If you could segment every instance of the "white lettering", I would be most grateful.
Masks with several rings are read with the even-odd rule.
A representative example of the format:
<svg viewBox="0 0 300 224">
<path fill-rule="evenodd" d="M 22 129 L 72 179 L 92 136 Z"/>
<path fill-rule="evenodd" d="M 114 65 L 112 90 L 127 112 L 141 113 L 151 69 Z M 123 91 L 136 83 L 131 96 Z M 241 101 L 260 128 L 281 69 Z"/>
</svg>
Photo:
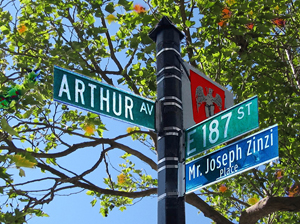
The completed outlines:
<svg viewBox="0 0 300 224">
<path fill-rule="evenodd" d="M 271 146 L 273 146 L 273 136 L 272 129 L 270 130 L 271 134 Z"/>
<path fill-rule="evenodd" d="M 199 177 L 199 175 L 202 176 L 202 173 L 200 171 L 200 166 L 202 165 L 197 165 L 197 177 Z"/>
<path fill-rule="evenodd" d="M 96 89 L 96 85 L 94 85 L 90 83 L 88 85 L 91 89 L 91 107 L 94 107 L 94 89 Z"/>
<path fill-rule="evenodd" d="M 69 89 L 68 82 L 67 83 L 67 78 L 66 74 L 64 74 L 62 79 L 60 88 L 58 96 L 61 97 L 62 97 L 63 92 L 65 92 L 67 95 L 68 100 L 71 100 Z"/>
<path fill-rule="evenodd" d="M 241 159 L 242 158 L 242 154 L 241 147 L 238 146 L 238 143 L 236 146 L 236 160 Z M 240 157 L 237 155 L 240 154 Z"/>
<path fill-rule="evenodd" d="M 250 105 L 253 103 L 251 102 L 245 105 L 248 107 L 248 115 L 250 115 Z"/>
<path fill-rule="evenodd" d="M 103 101 L 107 102 L 106 103 L 106 112 L 109 112 L 109 91 L 107 88 L 106 93 L 106 97 L 104 97 L 103 90 L 102 86 L 100 89 L 100 110 L 103 110 Z"/>
<path fill-rule="evenodd" d="M 230 119 L 232 115 L 232 112 L 231 112 L 227 113 L 227 114 L 222 116 L 221 119 L 224 120 L 222 119 L 227 118 L 224 131 L 224 138 L 227 138 L 228 127 L 229 125 Z"/>
<path fill-rule="evenodd" d="M 232 151 L 229 151 L 229 167 L 231 167 L 231 165 L 234 161 L 235 157 L 234 152 L 234 150 L 230 150 Z"/>
<path fill-rule="evenodd" d="M 141 108 L 140 107 L 140 112 L 144 111 L 147 115 L 147 111 L 145 103 L 143 101 Z"/>
<path fill-rule="evenodd" d="M 257 151 L 263 150 L 263 138 L 261 138 L 257 140 Z"/>
<path fill-rule="evenodd" d="M 217 164 L 218 162 L 217 168 L 220 168 L 222 164 L 220 161 L 221 156 L 218 156 L 217 159 Z"/>
<path fill-rule="evenodd" d="M 196 129 L 190 132 L 188 132 L 187 137 L 187 154 L 188 156 L 196 151 L 196 148 L 190 149 L 190 144 L 194 142 L 194 139 L 191 139 L 191 135 L 195 133 L 196 133 Z"/>
<path fill-rule="evenodd" d="M 266 140 L 265 145 L 265 149 L 268 148 L 269 148 L 269 144 L 268 143 L 269 139 L 269 135 L 266 135 L 265 138 Z"/>
<path fill-rule="evenodd" d="M 191 166 L 193 167 L 189 167 L 189 180 L 191 180 L 191 175 L 193 175 L 193 180 L 195 177 L 195 165 Z"/>
<path fill-rule="evenodd" d="M 130 114 L 130 119 L 133 120 L 132 110 L 133 106 L 133 100 L 127 96 L 125 96 L 125 118 L 128 118 L 128 114 Z"/>
<path fill-rule="evenodd" d="M 209 140 L 212 145 L 213 143 L 214 145 L 215 141 L 216 143 L 219 137 L 219 132 L 218 128 L 219 124 L 218 120 L 214 120 L 210 123 L 209 128 L 210 132 L 209 136 Z M 215 137 L 213 140 L 213 133 L 215 133 Z"/>
<path fill-rule="evenodd" d="M 234 172 L 236 172 L 238 167 L 238 165 L 237 163 L 234 167 Z"/>
<path fill-rule="evenodd" d="M 226 161 L 228 158 L 226 153 L 224 153 L 222 157 L 222 162 L 223 166 L 227 165 L 227 162 Z"/>
<path fill-rule="evenodd" d="M 223 169 L 224 168 L 220 169 L 220 178 L 223 174 Z"/>
<path fill-rule="evenodd" d="M 206 169 L 205 173 L 206 175 L 209 171 L 209 158 L 207 158 L 207 171 Z"/>
<path fill-rule="evenodd" d="M 81 103 L 82 104 L 84 105 L 85 104 L 83 94 L 84 90 L 85 92 L 85 87 L 84 83 L 80 80 L 79 79 L 75 79 L 75 102 L 78 102 L 78 96 L 80 93 Z M 79 83 L 81 86 L 81 88 L 79 88 Z"/>
<path fill-rule="evenodd" d="M 214 159 L 213 158 L 210 162 L 210 169 L 212 172 L 215 168 L 215 166 L 216 164 Z"/>
<path fill-rule="evenodd" d="M 113 92 L 113 111 L 116 116 L 120 116 L 122 113 L 122 101 L 121 94 L 119 94 L 119 98 L 118 103 L 119 101 L 119 105 L 118 108 L 119 106 L 119 111 L 116 111 L 116 100 L 117 102 L 116 98 L 116 94 L 117 93 Z"/>
<path fill-rule="evenodd" d="M 250 152 L 251 146 L 252 139 L 251 141 L 251 139 L 247 141 L 248 145 L 248 147 L 247 156 L 252 155 L 252 152 Z"/>
<path fill-rule="evenodd" d="M 240 107 L 238 110 L 238 114 L 241 114 L 241 117 L 238 116 L 238 119 L 242 119 L 244 116 L 243 107 Z M 243 111 L 240 111 L 241 110 Z"/>
<path fill-rule="evenodd" d="M 238 165 L 236 164 L 235 166 L 231 166 L 227 168 L 223 167 L 225 168 L 220 169 L 220 178 L 222 175 L 226 176 L 235 172 L 237 172 Z"/>
<path fill-rule="evenodd" d="M 153 106 L 152 104 L 151 108 L 149 104 L 147 104 L 147 108 L 149 113 L 149 115 L 151 115 L 153 110 Z"/>
</svg>

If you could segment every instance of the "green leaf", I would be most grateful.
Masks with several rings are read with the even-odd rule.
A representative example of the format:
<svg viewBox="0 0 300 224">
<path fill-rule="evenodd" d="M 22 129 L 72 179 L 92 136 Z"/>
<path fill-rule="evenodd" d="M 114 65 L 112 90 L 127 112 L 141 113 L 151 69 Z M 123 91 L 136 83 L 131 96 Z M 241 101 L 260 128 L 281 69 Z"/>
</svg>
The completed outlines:
<svg viewBox="0 0 300 224">
<path fill-rule="evenodd" d="M 107 28 L 101 27 L 99 29 L 98 27 L 98 32 L 101 33 L 105 33 L 109 30 Z"/>
<path fill-rule="evenodd" d="M 12 135 L 19 136 L 19 134 L 9 125 L 4 117 L 1 119 L 1 123 L 2 129 Z"/>
<path fill-rule="evenodd" d="M 214 6 L 216 2 L 212 1 L 209 1 L 205 6 L 205 8 L 209 8 L 213 6 L 213 4 Z"/>
<path fill-rule="evenodd" d="M 131 1 L 123 0 L 119 0 L 118 3 L 120 5 L 124 6 L 125 10 L 128 11 L 132 9 L 132 5 L 134 3 Z"/>
<path fill-rule="evenodd" d="M 93 15 L 91 14 L 89 14 L 86 18 L 86 20 L 89 24 L 90 25 L 94 23 L 95 21 L 95 19 Z"/>
<path fill-rule="evenodd" d="M 93 207 L 94 207 L 97 201 L 97 199 L 95 199 L 90 202 L 92 206 Z"/>
<path fill-rule="evenodd" d="M 5 178 L 10 178 L 10 175 L 6 173 L 6 169 L 2 167 L 0 167 L 0 178 L 7 179 Z"/>
<path fill-rule="evenodd" d="M 128 1 L 126 0 L 119 0 L 118 3 L 120 5 L 124 6 L 128 4 Z"/>
<path fill-rule="evenodd" d="M 19 176 L 21 177 L 25 177 L 25 171 L 23 169 L 19 168 Z"/>
<path fill-rule="evenodd" d="M 23 118 L 29 118 L 33 112 L 36 108 L 36 106 L 33 106 L 23 114 Z"/>
<path fill-rule="evenodd" d="M 91 196 L 95 195 L 95 192 L 91 190 L 88 190 L 86 193 L 86 194 Z"/>
<path fill-rule="evenodd" d="M 114 3 L 110 2 L 112 3 L 107 4 L 105 8 L 105 10 L 111 14 L 115 11 L 114 8 Z"/>
<path fill-rule="evenodd" d="M 10 32 L 9 28 L 8 28 L 5 26 L 1 26 L 0 29 L 4 35 L 10 34 L 8 33 Z"/>
<path fill-rule="evenodd" d="M 192 22 L 190 20 L 186 20 L 185 23 L 186 26 L 188 27 L 192 26 Z"/>
</svg>

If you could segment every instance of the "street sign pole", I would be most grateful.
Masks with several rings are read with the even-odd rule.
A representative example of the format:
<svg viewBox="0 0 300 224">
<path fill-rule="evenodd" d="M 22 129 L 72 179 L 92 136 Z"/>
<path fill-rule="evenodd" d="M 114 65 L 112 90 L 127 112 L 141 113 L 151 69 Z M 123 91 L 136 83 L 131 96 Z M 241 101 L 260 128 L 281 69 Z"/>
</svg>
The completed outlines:
<svg viewBox="0 0 300 224">
<path fill-rule="evenodd" d="M 182 151 L 182 144 L 181 140 L 183 131 L 183 121 L 181 83 L 180 56 L 180 42 L 184 36 L 171 22 L 167 17 L 163 17 L 153 30 L 149 33 L 149 37 L 156 43 L 157 79 L 157 98 L 159 107 L 157 110 L 157 123 L 156 130 L 158 134 L 158 142 L 157 146 L 158 152 L 158 224 L 185 224 L 185 217 L 184 196 L 179 194 L 178 181 L 178 177 L 179 173 L 178 168 L 179 164 L 184 161 L 184 154 Z"/>
</svg>

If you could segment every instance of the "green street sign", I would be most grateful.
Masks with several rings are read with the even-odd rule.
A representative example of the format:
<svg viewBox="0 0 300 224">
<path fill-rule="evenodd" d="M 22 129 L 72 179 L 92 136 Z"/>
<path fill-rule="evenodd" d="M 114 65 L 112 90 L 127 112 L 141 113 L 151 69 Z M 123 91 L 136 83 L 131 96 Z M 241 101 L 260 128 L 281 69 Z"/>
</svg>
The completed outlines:
<svg viewBox="0 0 300 224">
<path fill-rule="evenodd" d="M 221 112 L 190 128 L 185 131 L 186 159 L 194 156 L 202 152 L 225 142 L 231 139 L 235 138 L 253 130 L 259 127 L 258 114 L 258 104 L 257 95 L 228 109 Z"/>
<path fill-rule="evenodd" d="M 109 85 L 105 84 L 82 75 L 54 65 L 54 74 L 53 97 L 55 101 L 77 107 L 97 114 L 101 114 L 127 122 L 154 130 L 155 128 L 155 102 L 139 96 L 121 90 Z"/>
</svg>

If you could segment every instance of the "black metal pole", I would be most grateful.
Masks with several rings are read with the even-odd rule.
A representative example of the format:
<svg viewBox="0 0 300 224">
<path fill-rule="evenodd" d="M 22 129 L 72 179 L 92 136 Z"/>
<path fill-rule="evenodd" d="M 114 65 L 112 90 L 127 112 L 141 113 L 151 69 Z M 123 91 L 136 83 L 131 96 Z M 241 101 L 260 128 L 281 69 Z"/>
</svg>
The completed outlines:
<svg viewBox="0 0 300 224">
<path fill-rule="evenodd" d="M 180 194 L 178 186 L 179 174 L 178 168 L 182 155 L 180 154 L 182 145 L 181 140 L 183 130 L 182 96 L 181 89 L 181 74 L 179 58 L 181 57 L 180 52 L 180 41 L 184 36 L 172 23 L 167 17 L 163 17 L 153 30 L 149 33 L 149 37 L 156 42 L 157 78 L 157 94 L 158 106 L 157 115 L 158 122 L 156 127 L 158 135 L 158 219 L 158 224 L 185 224 L 185 216 L 184 197 Z"/>
</svg>

